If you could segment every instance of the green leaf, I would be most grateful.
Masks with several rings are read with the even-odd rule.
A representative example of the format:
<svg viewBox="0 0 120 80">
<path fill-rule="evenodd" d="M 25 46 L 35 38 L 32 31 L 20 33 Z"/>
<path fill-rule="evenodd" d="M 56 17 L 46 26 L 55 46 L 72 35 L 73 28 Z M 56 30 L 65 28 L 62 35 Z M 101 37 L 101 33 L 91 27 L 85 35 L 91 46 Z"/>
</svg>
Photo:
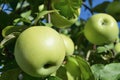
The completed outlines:
<svg viewBox="0 0 120 80">
<path fill-rule="evenodd" d="M 2 31 L 2 36 L 4 37 L 12 33 L 17 32 L 21 32 L 26 29 L 30 27 L 24 26 L 9 26 L 5 27 Z"/>
<path fill-rule="evenodd" d="M 23 13 L 21 13 L 21 17 L 27 19 L 29 18 L 31 14 L 31 10 L 30 10 L 28 11 L 27 11 Z"/>
<path fill-rule="evenodd" d="M 37 16 L 34 21 L 34 25 L 35 23 L 36 25 L 39 20 L 40 19 L 44 17 L 44 16 L 48 14 L 56 11 L 57 10 L 48 10 L 50 11 L 44 10 L 46 11 L 42 11 L 37 14 Z"/>
<path fill-rule="evenodd" d="M 0 11 L 0 28 L 1 30 L 6 26 L 10 24 L 9 21 L 10 23 L 9 19 L 9 15 L 4 12 Z"/>
<path fill-rule="evenodd" d="M 8 60 L 7 57 L 5 57 L 3 66 L 0 70 L 0 72 L 5 72 L 12 69 L 18 68 L 18 66 L 15 60 L 13 59 L 10 60 L 10 57 Z"/>
<path fill-rule="evenodd" d="M 67 80 L 67 76 L 66 72 L 67 72 L 65 67 L 63 66 L 62 66 L 54 73 L 57 75 L 54 75 L 64 80 Z"/>
<path fill-rule="evenodd" d="M 98 5 L 92 9 L 94 12 L 104 13 L 107 6 L 110 2 L 106 1 Z"/>
<path fill-rule="evenodd" d="M 54 76 L 50 76 L 46 79 L 49 80 L 63 80 L 59 78 L 60 77 Z"/>
<path fill-rule="evenodd" d="M 33 77 L 23 72 L 21 74 L 20 80 L 43 80 L 41 78 Z"/>
<path fill-rule="evenodd" d="M 96 80 L 99 80 L 100 78 L 101 73 L 100 75 L 101 70 L 105 67 L 104 66 L 103 64 L 94 64 L 96 65 L 92 65 L 91 68 L 92 71 L 94 75 Z"/>
<path fill-rule="evenodd" d="M 16 38 L 20 33 L 15 32 L 17 33 L 12 33 L 6 36 L 0 43 L 0 48 L 2 48 L 8 43 L 12 40 Z"/>
<path fill-rule="evenodd" d="M 100 78 L 102 79 L 100 80 L 120 80 L 120 63 L 112 63 L 107 65 L 106 65 L 103 70 L 102 70 L 100 74 L 101 74 Z M 108 76 L 109 76 L 109 77 L 108 78 Z"/>
<path fill-rule="evenodd" d="M 107 49 L 104 47 L 97 47 L 97 53 L 107 52 Z"/>
<path fill-rule="evenodd" d="M 91 65 L 92 72 L 93 72 L 96 79 L 97 80 L 120 80 L 120 63 L 111 63 L 104 66 L 103 64 L 96 64 L 92 66 Z M 109 76 L 109 77 L 108 78 L 108 76 Z"/>
<path fill-rule="evenodd" d="M 11 6 L 13 10 L 15 10 L 18 2 L 20 1 L 18 0 L 9 0 L 10 6 Z"/>
<path fill-rule="evenodd" d="M 88 63 L 86 62 L 88 61 L 86 61 L 82 58 L 80 56 L 76 56 L 76 59 L 79 65 L 79 67 L 81 70 L 81 72 L 82 80 L 95 80 L 95 78 Z"/>
<path fill-rule="evenodd" d="M 72 18 L 76 17 L 74 16 L 76 15 L 80 15 L 75 11 L 79 9 L 82 3 L 82 0 L 60 0 L 58 1 L 53 1 L 53 5 L 52 3 L 53 8 L 57 9 L 58 11 L 59 9 L 59 13 L 63 16 L 69 19 Z"/>
<path fill-rule="evenodd" d="M 0 80 L 17 80 L 19 75 L 21 71 L 19 68 L 14 68 L 16 69 L 11 69 L 4 72 L 3 71 L 0 77 Z"/>
</svg>

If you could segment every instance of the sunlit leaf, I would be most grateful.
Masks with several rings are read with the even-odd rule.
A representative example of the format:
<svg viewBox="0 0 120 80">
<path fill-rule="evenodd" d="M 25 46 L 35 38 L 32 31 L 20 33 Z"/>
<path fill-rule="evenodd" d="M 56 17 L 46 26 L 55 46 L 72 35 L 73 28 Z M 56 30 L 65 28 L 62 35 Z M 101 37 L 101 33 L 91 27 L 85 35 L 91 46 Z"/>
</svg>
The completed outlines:
<svg viewBox="0 0 120 80">
<path fill-rule="evenodd" d="M 81 72 L 82 80 L 95 80 L 94 76 L 91 70 L 89 65 L 88 65 L 87 61 L 86 61 L 82 58 L 78 56 L 76 56 L 76 59 L 79 65 L 79 67 L 81 70 Z"/>
<path fill-rule="evenodd" d="M 17 32 L 21 32 L 29 27 L 25 26 L 6 26 L 2 31 L 2 36 L 4 37 L 12 33 Z"/>
</svg>

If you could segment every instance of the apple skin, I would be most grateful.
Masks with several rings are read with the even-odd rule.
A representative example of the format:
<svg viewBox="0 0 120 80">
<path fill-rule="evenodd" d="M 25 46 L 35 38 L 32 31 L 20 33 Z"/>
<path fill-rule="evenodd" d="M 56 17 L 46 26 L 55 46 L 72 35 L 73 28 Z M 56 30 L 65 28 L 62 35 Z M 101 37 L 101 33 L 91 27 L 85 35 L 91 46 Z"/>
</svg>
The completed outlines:
<svg viewBox="0 0 120 80">
<path fill-rule="evenodd" d="M 49 27 L 37 26 L 33 26 L 35 27 L 31 27 L 22 32 L 18 38 L 15 45 L 14 53 L 15 59 L 21 69 L 28 74 L 35 77 L 42 77 L 47 76 L 56 71 L 61 65 L 64 59 L 65 55 L 65 47 L 64 42 L 59 33 L 53 29 Z"/>
<path fill-rule="evenodd" d="M 107 44 L 113 42 L 117 39 L 119 34 L 119 30 L 118 25 L 115 19 L 111 16 L 107 14 L 103 13 L 97 13 L 99 14 L 94 14 L 93 16 L 89 18 L 85 26 L 84 31 L 85 36 L 87 40 L 93 44 L 100 45 Z"/>
<path fill-rule="evenodd" d="M 60 34 L 64 41 L 65 46 L 66 50 L 66 56 L 71 55 L 74 53 L 74 44 L 71 38 L 63 34 Z"/>
<path fill-rule="evenodd" d="M 117 20 L 120 21 L 120 1 L 116 1 L 109 3 L 109 4 L 106 9 L 106 12 L 111 15 Z"/>
<path fill-rule="evenodd" d="M 116 53 L 120 53 L 120 43 L 116 43 L 114 49 Z"/>
</svg>

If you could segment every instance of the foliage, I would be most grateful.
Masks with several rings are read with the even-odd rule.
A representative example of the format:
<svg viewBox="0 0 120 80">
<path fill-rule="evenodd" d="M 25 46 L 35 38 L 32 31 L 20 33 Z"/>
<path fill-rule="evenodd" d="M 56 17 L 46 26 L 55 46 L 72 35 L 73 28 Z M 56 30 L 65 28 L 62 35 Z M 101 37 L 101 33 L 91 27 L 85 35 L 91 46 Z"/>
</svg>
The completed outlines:
<svg viewBox="0 0 120 80">
<path fill-rule="evenodd" d="M 22 71 L 17 64 L 14 58 L 14 46 L 17 38 L 20 34 L 23 31 L 28 28 L 32 26 L 39 25 L 45 25 L 53 28 L 59 32 L 67 35 L 70 36 L 73 41 L 75 45 L 75 49 L 74 54 L 79 65 L 80 65 L 80 69 L 82 76 L 81 80 L 90 80 L 94 80 L 94 76 L 96 80 L 119 80 L 120 78 L 120 68 L 119 70 L 120 64 L 120 54 L 116 52 L 115 52 L 114 48 L 115 44 L 119 42 L 119 40 L 117 40 L 113 43 L 109 44 L 101 45 L 100 46 L 91 44 L 85 37 L 84 34 L 84 26 L 86 23 L 86 21 L 80 18 L 80 19 L 69 25 L 69 21 L 72 15 L 72 18 L 80 17 L 77 13 L 76 8 L 83 6 L 88 10 L 90 11 L 92 15 L 98 13 L 105 13 L 109 14 L 106 10 L 107 7 L 111 2 L 106 1 L 94 7 L 92 7 L 93 3 L 92 5 L 93 0 L 89 0 L 90 7 L 83 3 L 88 0 L 86 0 L 58 0 L 62 2 L 56 6 L 56 9 L 52 9 L 50 3 L 51 5 L 51 1 L 57 1 L 55 0 L 0 0 L 0 33 L 1 31 L 0 38 L 0 75 L 0 80 L 50 80 L 62 80 L 60 77 L 56 76 L 51 76 L 51 75 L 44 78 L 38 78 L 30 76 Z M 59 27 L 59 23 L 61 26 L 61 21 L 62 21 L 62 25 L 66 26 L 67 22 L 67 27 L 65 28 L 61 28 L 57 27 L 57 24 L 54 25 L 51 21 L 50 15 L 55 12 L 59 13 L 58 15 L 63 17 L 65 18 L 60 20 L 58 18 L 56 19 Z M 69 11 L 71 14 L 59 12 L 59 6 L 63 6 L 64 7 L 61 7 L 66 9 L 62 12 L 65 12 Z M 118 23 L 119 21 L 120 20 L 113 16 L 117 21 Z M 60 71 L 60 73 L 64 74 L 65 72 L 64 71 Z M 120 11 L 118 11 L 117 16 L 119 16 Z M 116 1 L 120 2 L 120 0 L 115 0 L 112 2 Z M 89 79 L 85 79 L 87 75 Z M 65 24 L 63 20 L 65 19 L 66 22 Z M 68 5 L 69 6 L 64 6 L 66 5 Z M 63 2 L 64 4 L 61 3 Z M 75 14 L 72 13 L 74 12 Z"/>
</svg>

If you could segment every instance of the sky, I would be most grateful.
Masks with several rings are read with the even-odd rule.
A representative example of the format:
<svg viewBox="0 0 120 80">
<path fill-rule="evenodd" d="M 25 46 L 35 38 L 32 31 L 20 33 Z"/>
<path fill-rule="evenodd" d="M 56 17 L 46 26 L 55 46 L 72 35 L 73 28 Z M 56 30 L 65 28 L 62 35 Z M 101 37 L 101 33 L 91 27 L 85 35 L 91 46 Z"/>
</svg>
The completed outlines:
<svg viewBox="0 0 120 80">
<path fill-rule="evenodd" d="M 81 12 L 80 17 L 81 18 L 85 20 L 87 20 L 91 15 L 90 11 L 84 8 L 86 7 L 82 6 L 81 8 Z M 93 4 L 92 2 L 93 5 L 91 6 L 94 7 L 99 4 L 104 3 L 102 2 L 107 1 L 112 2 L 114 0 L 92 0 Z M 86 0 L 85 3 L 89 8 L 90 6 L 88 1 L 90 0 Z"/>
</svg>

